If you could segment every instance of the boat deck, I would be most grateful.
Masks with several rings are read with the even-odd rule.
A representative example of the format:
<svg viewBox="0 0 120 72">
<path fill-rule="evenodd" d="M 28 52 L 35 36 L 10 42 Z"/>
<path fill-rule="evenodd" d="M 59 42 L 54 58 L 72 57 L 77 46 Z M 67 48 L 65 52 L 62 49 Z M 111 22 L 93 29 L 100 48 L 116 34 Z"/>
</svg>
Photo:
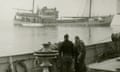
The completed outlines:
<svg viewBox="0 0 120 72">
<path fill-rule="evenodd" d="M 39 62 L 40 64 L 42 59 L 40 59 L 37 61 L 36 57 L 32 54 L 34 53 L 26 53 L 24 54 L 16 55 L 6 56 L 0 57 L 0 68 L 1 72 L 6 72 L 6 70 L 9 70 L 11 66 L 12 65 L 14 69 L 15 70 L 19 72 L 26 72 L 24 71 L 31 72 L 41 72 L 42 68 L 40 67 Z M 106 43 L 102 43 L 90 45 L 86 46 L 86 54 L 87 52 L 86 57 L 86 64 L 89 65 L 97 62 L 101 62 L 100 63 L 106 60 L 107 59 L 112 58 L 117 56 L 113 53 L 113 47 L 114 49 L 112 42 L 104 42 Z M 49 68 L 53 71 L 51 72 L 59 72 L 60 66 L 61 63 L 59 62 L 58 58 L 56 59 L 52 59 L 51 62 L 53 65 L 53 67 Z M 93 67 L 96 65 L 92 65 Z M 103 55 L 105 54 L 106 56 Z"/>
<path fill-rule="evenodd" d="M 99 63 L 94 63 L 87 66 L 93 71 L 96 72 L 100 71 L 103 72 L 117 72 L 117 69 L 120 69 L 120 57 L 116 57 L 118 58 L 115 58 L 107 60 L 104 61 Z"/>
</svg>

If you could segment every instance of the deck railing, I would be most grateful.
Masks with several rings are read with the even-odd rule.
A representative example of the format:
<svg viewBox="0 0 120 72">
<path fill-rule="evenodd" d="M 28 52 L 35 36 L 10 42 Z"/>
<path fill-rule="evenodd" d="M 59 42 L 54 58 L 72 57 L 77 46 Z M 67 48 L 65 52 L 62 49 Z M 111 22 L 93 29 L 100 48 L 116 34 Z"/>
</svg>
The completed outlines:
<svg viewBox="0 0 120 72">
<path fill-rule="evenodd" d="M 22 64 L 24 66 L 26 66 L 27 72 L 36 72 L 34 71 L 33 71 L 35 67 L 36 66 L 37 66 L 35 62 L 35 56 L 34 58 L 33 53 L 29 53 L 27 54 L 18 55 L 10 56 L 0 57 L 0 71 L 2 72 L 6 72 L 6 70 L 8 70 L 10 64 L 9 57 L 12 57 L 12 61 L 15 66 L 14 66 L 16 69 L 24 72 L 24 68 L 22 68 Z M 86 57 L 86 64 L 95 63 L 93 62 L 103 61 L 101 60 L 100 60 L 103 54 L 103 56 L 104 57 L 103 53 L 104 55 L 104 53 L 108 52 L 112 52 L 114 48 L 113 45 L 114 44 L 110 41 L 111 42 L 97 43 L 99 44 L 87 45 L 86 48 L 86 54 L 87 52 Z M 56 64 L 54 62 L 56 62 L 55 59 L 54 61 L 53 64 Z M 105 60 L 104 59 L 104 58 L 101 59 Z"/>
</svg>

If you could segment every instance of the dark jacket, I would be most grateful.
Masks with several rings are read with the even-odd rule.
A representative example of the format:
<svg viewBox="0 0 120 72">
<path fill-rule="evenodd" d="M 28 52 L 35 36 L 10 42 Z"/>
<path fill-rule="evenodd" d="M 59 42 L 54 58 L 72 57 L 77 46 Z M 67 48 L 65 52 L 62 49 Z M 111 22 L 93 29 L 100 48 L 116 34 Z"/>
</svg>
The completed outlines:
<svg viewBox="0 0 120 72">
<path fill-rule="evenodd" d="M 68 40 L 69 41 L 66 41 L 62 42 L 62 43 L 59 49 L 59 52 L 61 56 L 68 55 L 73 57 L 74 54 L 73 49 L 73 43 L 72 42 Z"/>
<path fill-rule="evenodd" d="M 60 59 L 61 63 L 61 67 L 60 65 L 61 68 L 61 72 L 73 72 L 72 66 L 73 62 L 73 54 L 74 56 L 73 49 L 73 43 L 71 41 L 67 40 L 67 41 L 62 42 L 59 49 L 60 56 L 61 58 L 60 57 L 61 61 Z"/>
<path fill-rule="evenodd" d="M 83 41 L 79 40 L 78 43 L 75 44 L 75 50 L 73 51 L 77 51 L 75 53 L 75 66 L 76 72 L 86 72 L 87 68 L 86 70 L 85 60 L 86 54 L 86 50 L 85 45 Z"/>
</svg>

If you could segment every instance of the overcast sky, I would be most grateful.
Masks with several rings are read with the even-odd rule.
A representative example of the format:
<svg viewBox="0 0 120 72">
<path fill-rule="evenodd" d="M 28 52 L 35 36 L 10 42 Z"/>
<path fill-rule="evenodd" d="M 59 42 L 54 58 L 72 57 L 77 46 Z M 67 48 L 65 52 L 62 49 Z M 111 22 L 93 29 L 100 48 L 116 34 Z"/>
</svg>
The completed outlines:
<svg viewBox="0 0 120 72">
<path fill-rule="evenodd" d="M 44 6 L 48 6 L 50 8 L 56 7 L 59 12 L 59 15 L 62 16 L 81 16 L 85 10 L 86 7 L 87 9 L 88 5 L 88 3 L 86 6 L 87 0 L 35 0 L 35 8 L 39 8 L 37 7 L 42 8 Z M 8 19 L 12 20 L 16 11 L 17 10 L 12 9 L 14 8 L 27 9 L 28 9 L 28 10 L 32 8 L 32 0 L 0 0 L 0 20 L 4 20 L 2 19 L 8 20 Z M 93 15 L 101 15 L 110 14 L 114 14 L 116 11 L 116 0 L 92 0 L 94 1 L 93 4 Z"/>
</svg>

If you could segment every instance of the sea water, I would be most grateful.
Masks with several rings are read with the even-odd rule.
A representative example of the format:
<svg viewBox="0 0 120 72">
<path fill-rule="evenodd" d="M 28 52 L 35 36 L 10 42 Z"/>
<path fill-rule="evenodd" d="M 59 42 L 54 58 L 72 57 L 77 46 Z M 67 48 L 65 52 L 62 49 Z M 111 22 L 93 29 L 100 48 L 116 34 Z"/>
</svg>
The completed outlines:
<svg viewBox="0 0 120 72">
<path fill-rule="evenodd" d="M 98 43 L 106 42 L 111 40 L 111 35 L 113 31 L 112 27 L 108 26 L 92 26 L 90 27 L 74 25 L 70 26 L 71 25 L 64 25 L 66 26 L 62 25 L 50 26 L 34 27 L 30 27 L 16 26 L 14 25 L 13 21 L 0 21 L 0 56 L 6 56 L 20 54 L 29 53 L 40 49 L 41 48 L 43 43 L 45 43 L 49 42 L 54 43 L 58 42 L 63 41 L 64 37 L 64 34 L 69 34 L 70 38 L 70 40 L 74 42 L 74 38 L 75 36 L 79 36 L 81 40 L 83 40 L 84 41 L 86 45 Z M 120 30 L 120 26 L 117 26 L 118 30 Z"/>
</svg>

